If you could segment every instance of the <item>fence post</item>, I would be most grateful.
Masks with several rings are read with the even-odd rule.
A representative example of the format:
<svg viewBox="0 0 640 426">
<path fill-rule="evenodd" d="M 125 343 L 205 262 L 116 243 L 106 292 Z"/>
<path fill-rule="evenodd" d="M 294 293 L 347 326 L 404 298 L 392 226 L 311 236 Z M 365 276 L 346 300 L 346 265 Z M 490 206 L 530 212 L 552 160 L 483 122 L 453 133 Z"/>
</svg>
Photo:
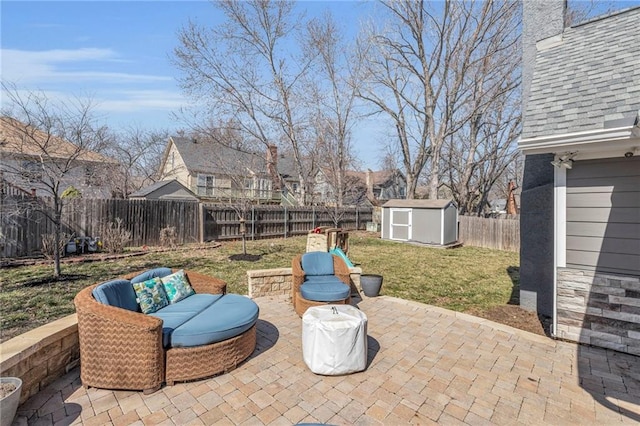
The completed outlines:
<svg viewBox="0 0 640 426">
<path fill-rule="evenodd" d="M 251 216 L 251 237 L 252 241 L 255 240 L 255 206 L 252 205 Z"/>
<path fill-rule="evenodd" d="M 312 228 L 310 229 L 315 229 L 316 227 L 316 222 L 315 224 L 316 217 L 315 210 L 315 206 L 316 205 L 312 206 Z"/>
<path fill-rule="evenodd" d="M 359 214 L 358 207 L 355 208 L 356 218 L 356 230 L 359 230 Z"/>
<path fill-rule="evenodd" d="M 199 240 L 200 244 L 204 244 L 204 236 L 205 232 L 204 225 L 205 222 L 204 209 L 203 203 L 199 203 Z"/>
<path fill-rule="evenodd" d="M 288 207 L 284 206 L 284 236 L 285 240 L 287 238 L 288 224 L 288 215 L 287 208 Z"/>
</svg>

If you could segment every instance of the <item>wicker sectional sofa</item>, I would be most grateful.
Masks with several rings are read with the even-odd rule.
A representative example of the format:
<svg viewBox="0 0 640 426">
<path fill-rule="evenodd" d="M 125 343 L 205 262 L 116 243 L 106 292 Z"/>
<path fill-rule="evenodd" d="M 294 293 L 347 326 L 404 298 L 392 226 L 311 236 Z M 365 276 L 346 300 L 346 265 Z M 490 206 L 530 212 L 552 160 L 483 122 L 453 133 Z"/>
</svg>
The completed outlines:
<svg viewBox="0 0 640 426">
<path fill-rule="evenodd" d="M 77 314 L 80 346 L 81 379 L 84 386 L 111 389 L 142 390 L 148 394 L 159 389 L 163 384 L 172 385 L 176 382 L 204 378 L 231 370 L 253 353 L 256 345 L 256 324 L 259 312 L 257 305 L 252 300 L 240 295 L 226 294 L 226 283 L 221 280 L 191 271 L 184 271 L 195 294 L 150 314 L 142 314 L 131 283 L 152 277 L 162 277 L 175 272 L 167 268 L 158 268 L 138 274 L 130 274 L 119 279 L 87 287 L 78 293 L 74 300 Z"/>
</svg>

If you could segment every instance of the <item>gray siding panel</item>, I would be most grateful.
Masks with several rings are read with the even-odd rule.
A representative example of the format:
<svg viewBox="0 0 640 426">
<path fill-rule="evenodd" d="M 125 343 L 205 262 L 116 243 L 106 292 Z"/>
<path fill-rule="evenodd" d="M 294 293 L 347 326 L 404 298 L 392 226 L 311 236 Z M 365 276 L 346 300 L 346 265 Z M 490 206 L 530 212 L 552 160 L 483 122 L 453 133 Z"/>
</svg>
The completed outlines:
<svg viewBox="0 0 640 426">
<path fill-rule="evenodd" d="M 426 209 L 423 211 L 426 224 L 426 227 L 424 235 L 420 237 L 420 241 L 425 243 L 434 244 L 441 244 L 441 209 Z"/>
<path fill-rule="evenodd" d="M 640 222 L 640 213 L 638 208 L 601 208 L 597 207 L 589 208 L 579 208 L 567 207 L 567 222 L 593 222 L 606 223 L 610 222 L 621 223 L 627 223 L 632 224 Z M 566 203 L 568 207 L 570 204 Z"/>
<path fill-rule="evenodd" d="M 636 176 L 629 176 L 625 177 L 606 177 L 594 179 L 577 179 L 573 177 L 570 182 L 567 182 L 567 194 L 582 193 L 595 193 L 602 192 L 611 194 L 614 188 L 618 192 L 636 192 L 638 189 L 638 180 Z"/>
<path fill-rule="evenodd" d="M 458 241 L 458 235 L 457 208 L 452 205 L 445 210 L 444 215 L 444 239 L 443 243 L 447 244 Z"/>
<path fill-rule="evenodd" d="M 622 238 L 615 238 L 607 237 L 609 244 L 603 247 L 603 239 L 599 237 L 591 237 L 567 236 L 567 246 L 578 247 L 585 251 L 598 252 L 602 250 L 606 250 L 610 253 L 628 254 L 629 253 L 640 253 L 640 239 Z"/>
<path fill-rule="evenodd" d="M 625 192 L 626 196 L 621 196 L 614 198 L 611 191 L 607 192 L 575 193 L 568 193 L 566 198 L 567 200 L 567 205 L 573 208 L 609 208 L 613 207 L 620 208 L 634 208 L 638 215 L 638 209 L 640 206 L 640 192 L 636 191 L 632 192 Z M 620 192 L 616 190 L 616 195 Z"/>
<path fill-rule="evenodd" d="M 640 275 L 640 157 L 581 161 L 576 161 L 572 169 L 567 171 L 567 205 L 566 216 L 567 222 L 566 259 L 568 267 L 612 273 Z"/>
<path fill-rule="evenodd" d="M 608 238 L 631 238 L 640 239 L 640 224 L 594 223 L 585 223 L 567 222 L 567 236 L 597 236 L 602 237 L 606 234 Z"/>
</svg>

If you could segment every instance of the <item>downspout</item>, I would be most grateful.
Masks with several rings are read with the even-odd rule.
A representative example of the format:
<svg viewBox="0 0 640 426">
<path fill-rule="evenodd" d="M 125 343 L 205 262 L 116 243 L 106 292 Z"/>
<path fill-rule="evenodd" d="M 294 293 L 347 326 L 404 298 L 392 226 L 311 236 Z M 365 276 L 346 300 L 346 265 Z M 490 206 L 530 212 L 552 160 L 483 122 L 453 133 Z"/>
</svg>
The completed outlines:
<svg viewBox="0 0 640 426">
<path fill-rule="evenodd" d="M 557 326 L 558 322 L 557 313 L 557 287 L 558 267 L 566 267 L 566 169 L 563 167 L 554 167 L 554 254 L 553 277 L 553 313 L 551 334 L 553 338 L 557 338 Z"/>
</svg>

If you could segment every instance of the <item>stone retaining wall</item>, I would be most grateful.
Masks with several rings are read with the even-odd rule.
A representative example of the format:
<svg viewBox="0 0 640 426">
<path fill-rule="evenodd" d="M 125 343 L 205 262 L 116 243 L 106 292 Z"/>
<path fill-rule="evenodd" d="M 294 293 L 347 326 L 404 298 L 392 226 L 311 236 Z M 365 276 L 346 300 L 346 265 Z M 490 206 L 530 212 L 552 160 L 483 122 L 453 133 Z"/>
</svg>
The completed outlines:
<svg viewBox="0 0 640 426">
<path fill-rule="evenodd" d="M 290 296 L 292 287 L 292 268 L 279 268 L 277 269 L 271 269 L 247 271 L 249 297 L 254 298 L 266 296 L 283 295 Z M 350 268 L 352 287 L 352 292 L 354 286 L 357 292 L 360 288 L 360 276 L 362 272 L 361 268 L 357 267 Z"/>
<path fill-rule="evenodd" d="M 79 364 L 79 345 L 77 327 L 77 316 L 73 314 L 27 332 L 0 344 L 0 376 L 5 377 L 9 376 L 22 378 L 23 384 L 20 400 L 21 404 L 29 398 Z"/>
<path fill-rule="evenodd" d="M 594 345 L 640 356 L 640 277 L 606 274 L 569 268 L 559 268 L 557 279 L 557 337 L 578 342 Z"/>
</svg>

